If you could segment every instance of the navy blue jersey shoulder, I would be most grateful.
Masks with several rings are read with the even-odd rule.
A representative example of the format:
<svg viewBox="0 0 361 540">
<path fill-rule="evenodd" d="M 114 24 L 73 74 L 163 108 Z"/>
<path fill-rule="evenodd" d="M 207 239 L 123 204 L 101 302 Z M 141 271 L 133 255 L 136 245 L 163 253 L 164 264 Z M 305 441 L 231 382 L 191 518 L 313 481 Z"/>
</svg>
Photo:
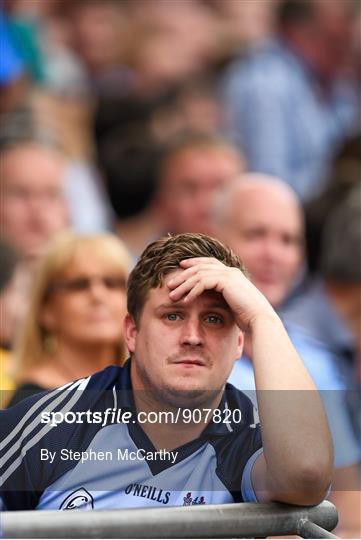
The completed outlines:
<svg viewBox="0 0 361 540">
<path fill-rule="evenodd" d="M 1 437 L 0 450 L 0 462 L 1 482 L 0 493 L 6 508 L 17 509 L 29 509 L 34 508 L 43 490 L 73 466 L 71 462 L 57 460 L 55 464 L 48 460 L 40 461 L 39 454 L 42 448 L 52 452 L 67 448 L 77 452 L 87 448 L 96 434 L 101 428 L 101 424 L 72 422 L 73 418 L 68 422 L 60 420 L 69 412 L 103 411 L 114 406 L 114 388 L 119 380 L 122 369 L 116 366 L 111 366 L 87 378 L 78 380 L 51 391 L 45 391 L 27 398 L 11 408 L 0 412 Z M 50 414 L 59 415 L 53 417 L 59 424 L 45 423 Z"/>
</svg>

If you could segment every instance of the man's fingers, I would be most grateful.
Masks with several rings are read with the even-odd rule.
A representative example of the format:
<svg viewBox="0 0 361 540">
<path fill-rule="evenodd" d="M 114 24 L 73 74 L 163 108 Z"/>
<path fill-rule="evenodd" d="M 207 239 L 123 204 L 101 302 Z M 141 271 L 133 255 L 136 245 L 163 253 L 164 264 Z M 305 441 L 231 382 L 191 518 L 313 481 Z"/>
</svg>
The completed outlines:
<svg viewBox="0 0 361 540">
<path fill-rule="evenodd" d="M 193 275 L 197 271 L 193 268 L 195 267 L 191 267 L 187 269 L 185 269 L 176 277 L 174 277 L 167 282 L 167 286 L 171 289 L 175 289 L 182 283 L 187 279 Z"/>
<path fill-rule="evenodd" d="M 221 262 L 213 258 L 203 257 L 188 259 L 179 262 L 182 270 L 179 274 L 172 278 L 166 283 L 170 291 L 169 295 L 172 301 L 176 302 L 182 299 L 187 302 L 192 301 L 204 291 L 213 289 L 222 293 L 224 286 L 221 286 L 225 278 L 224 274 L 225 268 Z"/>
<path fill-rule="evenodd" d="M 195 274 L 195 276 L 190 277 L 183 282 L 170 292 L 169 295 L 172 301 L 177 301 L 179 300 L 191 290 L 200 280 L 199 276 Z"/>
<path fill-rule="evenodd" d="M 184 298 L 184 302 L 190 303 L 199 296 L 207 289 L 212 289 L 213 287 L 209 285 L 208 288 L 205 281 L 198 281 L 196 285 L 195 285 Z"/>
<path fill-rule="evenodd" d="M 167 282 L 167 286 L 171 289 L 176 289 L 180 284 L 184 282 L 190 277 L 197 274 L 202 275 L 209 272 L 213 272 L 220 269 L 218 264 L 213 264 L 213 261 L 218 262 L 213 259 L 209 258 L 199 258 L 195 259 L 190 259 L 180 262 L 185 263 L 189 261 L 194 261 L 194 263 L 189 263 L 187 268 L 182 268 L 183 271 L 177 276 L 172 278 Z"/>
<path fill-rule="evenodd" d="M 189 278 L 175 289 L 169 293 L 171 300 L 176 301 L 180 300 L 182 297 L 186 302 L 190 302 L 206 290 L 214 290 L 221 293 L 221 277 L 218 272 L 216 274 L 214 271 L 213 275 L 202 276 L 198 273 L 193 276 Z"/>
</svg>

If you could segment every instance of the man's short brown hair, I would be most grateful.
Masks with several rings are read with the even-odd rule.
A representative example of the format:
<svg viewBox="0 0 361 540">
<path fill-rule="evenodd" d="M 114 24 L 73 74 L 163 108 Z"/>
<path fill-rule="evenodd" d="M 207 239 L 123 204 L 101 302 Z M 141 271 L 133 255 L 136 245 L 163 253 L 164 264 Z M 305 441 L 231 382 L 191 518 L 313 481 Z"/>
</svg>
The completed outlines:
<svg viewBox="0 0 361 540">
<path fill-rule="evenodd" d="M 227 266 L 239 268 L 242 272 L 246 273 L 244 266 L 238 256 L 228 247 L 216 239 L 199 233 L 186 233 L 162 238 L 150 244 L 144 251 L 129 277 L 128 281 L 127 304 L 128 311 L 138 325 L 140 317 L 150 289 L 162 286 L 165 276 L 178 268 L 181 261 L 187 259 L 201 257 L 211 257 L 215 258 Z"/>
</svg>

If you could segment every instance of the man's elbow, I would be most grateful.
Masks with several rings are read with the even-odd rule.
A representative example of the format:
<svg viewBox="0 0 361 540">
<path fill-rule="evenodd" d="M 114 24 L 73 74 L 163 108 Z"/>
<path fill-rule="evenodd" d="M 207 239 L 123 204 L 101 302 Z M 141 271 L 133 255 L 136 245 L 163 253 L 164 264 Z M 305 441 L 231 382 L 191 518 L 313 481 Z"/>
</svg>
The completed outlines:
<svg viewBox="0 0 361 540">
<path fill-rule="evenodd" d="M 306 468 L 301 472 L 299 480 L 300 491 L 303 495 L 303 501 L 298 504 L 311 505 L 316 505 L 322 502 L 326 498 L 331 484 L 332 476 L 332 465 L 320 464 L 319 465 Z"/>
<path fill-rule="evenodd" d="M 332 460 L 317 460 L 309 461 L 300 465 L 297 470 L 297 471 L 290 480 L 290 484 L 295 488 L 292 491 L 292 499 L 294 500 L 285 501 L 293 504 L 304 505 L 316 505 L 322 502 L 326 497 L 331 483 L 332 475 Z"/>
</svg>

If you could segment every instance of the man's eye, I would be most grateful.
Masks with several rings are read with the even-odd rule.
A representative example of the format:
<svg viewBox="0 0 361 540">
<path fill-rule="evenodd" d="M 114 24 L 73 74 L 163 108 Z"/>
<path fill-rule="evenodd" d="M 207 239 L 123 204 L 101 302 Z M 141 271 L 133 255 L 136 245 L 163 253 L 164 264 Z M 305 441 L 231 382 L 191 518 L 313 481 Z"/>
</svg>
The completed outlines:
<svg viewBox="0 0 361 540">
<path fill-rule="evenodd" d="M 223 323 L 223 319 L 220 316 L 216 315 L 210 315 L 206 317 L 207 322 L 211 324 L 219 324 Z"/>
<path fill-rule="evenodd" d="M 299 246 L 301 245 L 301 241 L 300 238 L 294 235 L 286 235 L 286 234 L 282 236 L 282 242 L 284 245 L 291 246 Z"/>
<path fill-rule="evenodd" d="M 262 230 L 256 229 L 251 229 L 253 230 L 244 231 L 243 233 L 243 237 L 248 240 L 254 240 L 262 238 L 264 236 L 264 232 Z"/>
<path fill-rule="evenodd" d="M 177 321 L 179 319 L 179 315 L 175 313 L 169 313 L 165 315 L 165 318 L 170 321 Z"/>
</svg>

